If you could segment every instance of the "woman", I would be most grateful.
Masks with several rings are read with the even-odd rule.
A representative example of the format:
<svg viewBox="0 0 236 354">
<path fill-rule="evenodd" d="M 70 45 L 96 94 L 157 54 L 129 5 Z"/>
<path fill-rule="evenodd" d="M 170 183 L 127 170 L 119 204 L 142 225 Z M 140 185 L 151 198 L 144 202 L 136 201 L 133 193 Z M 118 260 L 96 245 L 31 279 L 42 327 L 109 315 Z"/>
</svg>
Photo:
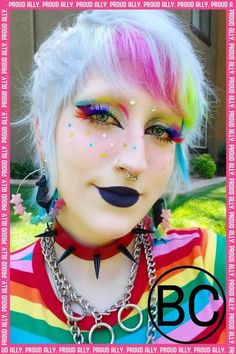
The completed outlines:
<svg viewBox="0 0 236 354">
<path fill-rule="evenodd" d="M 31 111 L 25 121 L 30 124 L 36 152 L 42 175 L 38 183 L 37 202 L 42 208 L 38 215 L 31 215 L 25 210 L 19 193 L 11 199 L 15 209 L 22 219 L 35 223 L 43 220 L 48 224 L 45 233 L 41 235 L 41 240 L 12 255 L 11 343 L 162 343 L 180 340 L 187 342 L 202 340 L 211 343 L 222 343 L 224 339 L 224 327 L 222 323 L 209 338 L 210 325 L 203 327 L 192 323 L 188 313 L 180 325 L 161 327 L 162 332 L 157 331 L 157 289 L 154 283 L 159 276 L 177 266 L 197 266 L 219 276 L 222 272 L 221 259 L 216 259 L 223 241 L 212 233 L 200 229 L 176 230 L 169 229 L 169 210 L 163 210 L 154 218 L 159 225 L 159 237 L 153 239 L 151 221 L 147 214 L 153 205 L 159 205 L 160 198 L 166 193 L 174 195 L 179 183 L 188 181 L 186 150 L 195 137 L 199 135 L 201 120 L 207 111 L 206 95 L 210 93 L 200 64 L 180 25 L 173 15 L 162 11 L 88 11 L 79 15 L 74 26 L 67 29 L 57 28 L 42 45 L 35 56 L 35 63 L 29 95 L 31 102 Z M 168 279 L 168 284 L 176 284 L 190 291 L 195 283 L 212 284 L 208 276 L 193 269 L 178 269 Z M 208 292 L 196 303 L 196 314 L 208 320 L 214 304 Z M 176 308 L 167 311 L 167 318 L 176 319 Z M 221 300 L 215 305 L 219 314 L 223 314 L 223 305 Z M 171 301 L 174 292 L 165 297 Z M 161 237 L 166 228 L 166 238 Z M 189 302 L 185 298 L 184 307 Z M 148 315 L 148 296 L 150 303 Z"/>
</svg>

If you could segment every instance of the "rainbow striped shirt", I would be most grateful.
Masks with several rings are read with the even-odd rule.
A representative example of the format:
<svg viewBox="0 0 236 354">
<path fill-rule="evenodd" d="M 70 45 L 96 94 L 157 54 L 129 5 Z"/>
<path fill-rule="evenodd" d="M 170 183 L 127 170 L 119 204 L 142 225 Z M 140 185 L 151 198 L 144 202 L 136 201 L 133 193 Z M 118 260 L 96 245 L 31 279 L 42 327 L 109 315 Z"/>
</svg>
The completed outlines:
<svg viewBox="0 0 236 354">
<path fill-rule="evenodd" d="M 215 282 L 205 273 L 189 268 L 181 268 L 171 272 L 174 267 L 189 266 L 194 266 L 205 270 L 215 276 L 223 288 L 225 288 L 225 256 L 226 252 L 225 243 L 225 238 L 212 232 L 203 229 L 196 228 L 181 230 L 169 230 L 164 240 L 156 241 L 153 247 L 153 254 L 156 265 L 156 273 L 157 279 L 167 271 L 171 271 L 161 279 L 160 284 L 173 284 L 179 286 L 188 296 L 185 296 L 181 305 L 185 314 L 182 324 L 159 327 L 166 336 L 157 331 L 155 343 L 160 344 L 169 343 L 176 344 L 167 337 L 186 342 L 197 341 L 201 338 L 206 338 L 200 343 L 225 343 L 225 321 L 206 326 L 195 325 L 191 319 L 188 312 L 189 297 L 196 284 L 206 284 L 211 285 Z M 11 312 L 11 336 L 10 343 L 15 344 L 73 344 L 73 340 L 66 322 L 66 318 L 62 311 L 62 305 L 54 293 L 47 275 L 39 240 L 21 250 L 14 252 L 11 256 L 11 298 L 10 302 Z M 143 325 L 135 332 L 129 333 L 124 331 L 119 325 L 117 319 L 117 311 L 105 317 L 105 322 L 112 326 L 115 334 L 115 344 L 144 344 L 146 341 L 149 287 L 145 255 L 142 251 L 137 274 L 130 302 L 139 306 L 142 310 L 144 318 Z M 194 309 L 197 319 L 204 321 L 211 319 L 214 310 L 218 311 L 218 318 L 223 318 L 224 307 L 222 297 L 217 301 L 213 301 L 209 291 L 203 290 L 195 296 Z M 132 328 L 137 324 L 138 319 L 136 310 L 125 311 L 123 322 L 127 327 Z M 86 342 L 88 344 L 88 332 L 94 323 L 93 317 L 86 317 L 79 323 Z M 96 343 L 104 343 L 108 338 L 106 329 L 97 330 L 94 338 Z M 166 307 L 164 319 L 171 320 L 178 318 L 178 310 Z M 176 297 L 175 292 L 168 291 L 164 298 L 165 302 L 174 302 Z"/>
</svg>

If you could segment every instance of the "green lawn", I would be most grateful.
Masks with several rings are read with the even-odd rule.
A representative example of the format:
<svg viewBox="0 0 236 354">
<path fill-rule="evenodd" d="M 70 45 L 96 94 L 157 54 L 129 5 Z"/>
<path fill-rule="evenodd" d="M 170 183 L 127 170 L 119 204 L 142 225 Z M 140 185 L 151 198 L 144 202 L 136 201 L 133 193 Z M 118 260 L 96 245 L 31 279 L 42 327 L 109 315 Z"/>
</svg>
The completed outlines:
<svg viewBox="0 0 236 354">
<path fill-rule="evenodd" d="M 225 183 L 222 183 L 215 186 L 211 186 L 197 191 L 198 192 L 186 194 L 182 196 L 178 196 L 170 207 L 172 211 L 173 215 L 172 226 L 180 228 L 181 227 L 196 227 L 194 226 L 204 227 L 221 234 L 224 235 L 226 234 L 226 192 Z"/>
<path fill-rule="evenodd" d="M 223 183 L 216 186 L 208 187 L 194 193 L 186 194 L 182 196 L 178 196 L 172 204 L 167 207 L 172 209 L 172 226 L 177 228 L 198 226 L 207 228 L 219 233 L 225 235 L 226 229 L 225 215 L 226 211 L 225 192 L 225 184 Z M 18 217 L 14 215 L 14 211 L 11 207 L 11 251 L 13 251 L 23 247 L 35 241 L 34 236 L 44 231 L 46 225 L 42 224 L 37 226 L 22 222 Z M 21 186 L 21 193 L 24 200 L 27 200 L 27 195 L 29 198 L 32 187 Z M 11 189 L 11 193 L 16 193 L 17 187 L 12 185 Z M 27 211 L 33 211 L 28 204 Z"/>
</svg>

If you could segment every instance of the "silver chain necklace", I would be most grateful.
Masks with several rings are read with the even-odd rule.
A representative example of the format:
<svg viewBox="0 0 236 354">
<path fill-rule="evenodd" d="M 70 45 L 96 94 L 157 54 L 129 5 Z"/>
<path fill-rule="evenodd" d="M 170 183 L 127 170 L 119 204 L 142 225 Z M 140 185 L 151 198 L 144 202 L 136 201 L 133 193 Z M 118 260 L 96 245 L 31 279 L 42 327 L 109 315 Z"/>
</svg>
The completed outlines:
<svg viewBox="0 0 236 354">
<path fill-rule="evenodd" d="M 45 237 L 41 238 L 41 242 L 42 252 L 47 263 L 52 273 L 53 279 L 59 299 L 62 303 L 62 309 L 67 319 L 67 323 L 74 341 L 77 344 L 84 344 L 84 338 L 80 330 L 78 322 L 86 316 L 93 316 L 95 323 L 91 328 L 89 332 L 88 339 L 90 344 L 93 344 L 93 335 L 96 329 L 103 327 L 109 331 L 111 337 L 110 344 L 114 343 L 115 337 L 112 327 L 102 320 L 103 316 L 109 315 L 113 312 L 118 311 L 117 317 L 119 325 L 124 331 L 133 332 L 137 330 L 143 323 L 143 317 L 141 309 L 136 305 L 129 302 L 134 285 L 140 258 L 142 245 L 144 248 L 145 256 L 147 264 L 147 270 L 150 289 L 155 282 L 155 264 L 152 253 L 152 247 L 149 238 L 144 234 L 139 234 L 135 236 L 134 251 L 133 255 L 135 262 L 133 262 L 125 291 L 118 301 L 111 305 L 108 309 L 103 312 L 99 312 L 96 308 L 80 295 L 76 291 L 71 284 L 66 278 L 57 262 L 56 254 L 54 248 L 54 238 L 50 237 Z M 135 327 L 131 328 L 126 327 L 122 322 L 121 317 L 123 311 L 128 308 L 132 308 L 138 312 L 139 316 L 139 322 Z M 154 342 L 156 335 L 156 330 L 148 316 L 147 340 L 145 344 L 151 344 Z M 157 318 L 157 292 L 154 288 L 151 299 L 150 306 L 152 317 L 156 322 Z M 76 304 L 80 306 L 83 314 L 75 316 L 72 309 L 72 304 Z"/>
</svg>

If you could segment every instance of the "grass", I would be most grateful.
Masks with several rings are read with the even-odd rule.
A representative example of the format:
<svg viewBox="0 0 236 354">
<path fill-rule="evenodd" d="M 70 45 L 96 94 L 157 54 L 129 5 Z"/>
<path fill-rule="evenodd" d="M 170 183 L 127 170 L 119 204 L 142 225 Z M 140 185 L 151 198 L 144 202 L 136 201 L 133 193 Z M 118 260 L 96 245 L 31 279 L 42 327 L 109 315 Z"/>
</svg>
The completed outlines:
<svg viewBox="0 0 236 354">
<path fill-rule="evenodd" d="M 218 185 L 205 188 L 196 192 L 178 196 L 172 204 L 168 206 L 172 211 L 173 216 L 172 219 L 172 226 L 178 228 L 186 228 L 198 226 L 207 228 L 218 233 L 225 235 L 226 229 L 226 208 L 225 185 L 224 183 Z M 45 230 L 45 224 L 36 225 L 37 226 L 21 222 L 18 216 L 14 216 L 14 212 L 11 207 L 11 251 L 13 251 L 23 247 L 35 241 L 35 236 Z M 28 199 L 33 187 L 22 186 L 21 191 L 24 201 Z M 11 193 L 15 194 L 17 190 L 17 186 L 11 186 Z M 26 205 L 27 211 L 37 212 L 28 206 Z"/>
<path fill-rule="evenodd" d="M 193 193 L 189 193 L 184 195 L 178 196 L 170 207 L 172 211 L 173 215 L 172 222 L 172 226 L 179 228 L 185 227 L 185 228 L 198 226 L 203 227 L 224 235 L 226 234 L 226 193 L 225 182 L 217 185 L 204 188 Z"/>
</svg>

